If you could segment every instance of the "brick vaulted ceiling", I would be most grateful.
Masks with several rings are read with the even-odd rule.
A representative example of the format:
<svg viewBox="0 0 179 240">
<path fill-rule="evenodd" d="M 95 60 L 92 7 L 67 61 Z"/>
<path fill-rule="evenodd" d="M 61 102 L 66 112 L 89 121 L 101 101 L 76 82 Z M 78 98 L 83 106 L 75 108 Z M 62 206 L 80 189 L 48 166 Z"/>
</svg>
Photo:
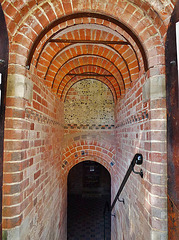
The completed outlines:
<svg viewBox="0 0 179 240">
<path fill-rule="evenodd" d="M 170 14 L 173 8 L 173 3 L 169 1 L 165 7 L 161 4 L 161 8 L 155 2 L 161 1 L 148 1 L 136 0 L 129 1 L 125 0 L 121 1 L 101 0 L 101 1 L 55 0 L 37 1 L 33 0 L 25 1 L 1 1 L 9 31 L 10 41 L 10 68 L 12 73 L 15 64 L 21 70 L 23 65 L 26 70 L 36 74 L 43 79 L 45 84 L 63 101 L 70 87 L 78 81 L 90 78 L 96 79 L 106 84 L 112 92 L 115 101 L 122 96 L 127 88 L 130 88 L 132 82 L 136 80 L 141 74 L 153 67 L 153 64 L 163 65 L 164 60 L 162 40 L 168 24 Z"/>
<path fill-rule="evenodd" d="M 48 37 L 46 41 L 40 46 L 39 50 L 35 52 L 32 60 L 37 70 L 37 75 L 44 78 L 45 84 L 51 88 L 60 98 L 64 97 L 70 86 L 76 82 L 85 78 L 90 77 L 97 79 L 105 83 L 111 90 L 115 99 L 119 98 L 124 92 L 126 88 L 130 87 L 130 82 L 138 78 L 140 66 L 139 63 L 139 57 L 140 51 L 136 45 L 136 50 L 128 40 L 129 38 L 133 40 L 129 34 L 119 27 L 115 30 L 110 27 L 110 22 L 106 20 L 105 23 L 101 15 L 101 18 L 89 17 L 90 18 L 83 17 L 83 23 L 78 23 L 82 15 L 78 13 L 78 18 L 72 20 L 72 26 L 63 21 L 65 27 L 63 28 L 59 25 L 55 26 L 56 30 L 51 32 L 54 33 Z M 30 66 L 30 56 L 26 64 Z M 89 14 L 92 16 L 97 14 Z M 87 14 L 81 14 L 85 16 Z M 117 27 L 115 24 L 113 27 Z"/>
</svg>

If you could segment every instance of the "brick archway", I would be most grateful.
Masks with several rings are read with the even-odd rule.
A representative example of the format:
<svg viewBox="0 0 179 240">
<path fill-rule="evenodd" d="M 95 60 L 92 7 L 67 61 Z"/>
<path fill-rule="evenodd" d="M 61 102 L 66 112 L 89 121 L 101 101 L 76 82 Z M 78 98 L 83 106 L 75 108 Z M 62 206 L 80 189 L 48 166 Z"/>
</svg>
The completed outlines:
<svg viewBox="0 0 179 240">
<path fill-rule="evenodd" d="M 64 169 L 67 171 L 64 173 L 68 175 L 69 171 L 75 166 L 80 163 L 87 161 L 92 161 L 96 162 L 100 164 L 110 173 L 110 174 L 112 178 L 113 173 L 112 175 L 113 170 L 111 165 L 102 158 L 97 156 L 89 155 L 90 156 L 80 157 L 76 158 L 71 161 L 70 163 L 66 163 L 66 161 L 63 162 Z M 68 165 L 65 169 L 65 164 L 69 164 Z"/>
<path fill-rule="evenodd" d="M 111 169 L 115 168 L 115 149 L 110 143 L 106 142 L 102 142 L 94 140 L 89 141 L 85 140 L 80 140 L 82 141 L 75 141 L 71 144 L 67 146 L 63 149 L 62 158 L 62 168 L 64 168 L 65 172 L 68 173 L 71 168 L 78 163 L 84 161 L 89 160 L 96 161 L 103 165 L 110 173 L 114 170 Z"/>
<path fill-rule="evenodd" d="M 65 99 L 71 87 L 76 83 L 83 80 L 92 78 L 102 82 L 103 83 L 109 88 L 113 96 L 114 102 L 116 102 L 121 93 L 119 86 L 118 87 L 119 92 L 116 92 L 116 90 L 112 84 L 110 80 L 112 78 L 115 80 L 113 76 L 105 69 L 96 65 L 83 65 L 85 66 L 80 66 L 74 69 L 69 73 L 70 75 L 71 76 L 67 78 L 67 80 L 64 78 L 65 85 L 61 91 L 61 97 L 62 101 L 65 101 Z M 118 84 L 116 80 L 115 82 Z"/>
<path fill-rule="evenodd" d="M 158 7 L 154 4 L 152 6 L 148 3 L 134 1 L 133 3 L 125 2 L 125 12 L 123 3 L 119 2 L 115 4 L 106 6 L 106 4 L 99 2 L 98 7 L 94 6 L 96 13 L 84 12 L 87 6 L 79 5 L 76 3 L 58 3 L 58 9 L 54 0 L 50 3 L 41 2 L 38 6 L 31 3 L 18 6 L 19 12 L 20 14 L 21 9 L 27 13 L 30 7 L 33 13 L 33 18 L 28 14 L 24 14 L 24 20 L 20 22 L 17 13 L 12 15 L 11 18 L 16 19 L 16 24 L 18 23 L 19 27 L 15 28 L 11 36 L 15 43 L 13 43 L 12 60 L 12 65 L 10 65 L 13 74 L 14 63 L 16 63 L 20 71 L 28 75 L 28 71 L 21 66 L 25 66 L 25 59 L 27 59 L 29 52 L 28 50 L 31 46 L 35 51 L 35 53 L 30 53 L 30 58 L 33 59 L 33 65 L 35 66 L 42 49 L 47 49 L 48 53 L 48 47 L 46 44 L 53 34 L 64 29 L 65 31 L 72 26 L 89 24 L 98 24 L 99 26 L 103 25 L 108 29 L 110 26 L 111 31 L 120 32 L 131 44 L 134 58 L 136 54 L 136 60 L 140 61 L 140 68 L 147 70 L 148 69 L 147 65 L 152 68 L 156 63 L 162 71 L 164 47 L 162 50 L 163 38 L 163 32 L 165 31 L 168 21 L 167 15 L 171 11 L 169 6 L 167 5 L 165 9 L 166 13 L 162 16 L 162 9 L 158 16 L 153 9 Z M 51 61 L 44 51 L 42 61 L 44 63 L 33 70 L 37 71 L 42 77 L 47 70 L 46 65 Z M 148 23 L 144 22 L 142 15 L 148 13 L 149 19 Z M 10 4 L 5 7 L 7 10 L 7 14 L 11 15 L 9 11 L 13 6 Z M 49 48 L 53 57 L 53 54 L 56 50 L 53 46 Z M 132 72 L 133 79 L 137 78 L 136 72 Z M 131 21 L 126 21 L 130 13 L 131 17 Z M 50 86 L 50 82 L 44 80 L 44 83 Z M 134 67 L 133 62 L 129 69 L 133 69 Z M 113 16 L 109 17 L 113 8 Z M 41 38 L 41 41 L 35 41 L 33 40 Z M 72 7 L 74 11 L 78 9 L 78 12 L 73 13 Z M 69 8 L 67 13 L 66 11 L 67 5 Z M 130 65 L 131 58 L 130 61 L 125 61 Z M 26 33 L 27 27 L 30 32 Z M 160 26 L 159 31 L 155 30 Z M 135 66 L 137 67 L 138 63 L 136 61 Z M 152 69 L 149 75 L 153 74 Z M 105 12 L 104 16 L 101 12 Z M 65 16 L 65 18 L 63 14 L 69 14 Z M 12 25 L 11 21 L 8 25 Z M 30 66 L 28 62 L 26 66 Z M 58 64 L 54 69 L 58 68 Z M 158 45 L 160 41 L 160 48 Z M 129 84 L 127 81 L 125 84 Z"/>
<path fill-rule="evenodd" d="M 114 231 L 113 239 L 117 239 L 123 231 L 127 238 L 145 238 L 163 237 L 167 236 L 166 225 L 166 220 L 162 217 L 166 215 L 166 177 L 165 173 L 166 167 L 166 125 L 164 43 L 170 16 L 174 6 L 174 1 L 163 2 L 159 0 L 154 1 L 134 0 L 115 1 L 103 0 L 96 1 L 64 0 L 14 1 L 4 0 L 2 4 L 6 19 L 10 41 L 9 87 L 6 112 L 5 158 L 4 199 L 4 230 L 12 236 L 17 233 L 20 239 L 40 237 L 46 239 L 65 238 L 65 211 L 58 213 L 58 209 L 65 209 L 65 187 L 64 183 L 68 172 L 76 163 L 90 158 L 102 163 L 114 175 L 114 195 L 134 154 L 139 151 L 144 155 L 144 180 L 139 179 L 132 175 L 129 185 L 125 193 L 129 208 L 121 208 L 117 205 L 115 211 L 119 213 L 113 225 L 120 232 Z M 64 123 L 64 98 L 73 83 L 87 78 L 79 76 L 73 79 L 73 74 L 100 74 L 97 78 L 109 87 L 115 99 L 115 125 L 100 125 L 86 129 L 85 125 L 79 126 L 71 126 L 67 129 Z M 97 137 L 97 141 L 91 138 L 64 142 L 69 137 L 74 137 L 77 132 L 82 136 L 88 135 L 88 131 Z M 84 37 L 82 46 L 74 41 L 79 40 L 79 36 Z M 130 231 L 126 231 L 126 225 L 130 219 Z M 143 227 L 139 237 L 138 232 L 141 222 Z M 42 224 L 47 231 L 42 232 L 40 228 Z M 53 82 L 55 75 L 60 68 L 60 72 Z M 59 37 L 63 37 L 59 42 L 54 39 Z M 49 218 L 49 212 L 53 214 L 53 218 Z M 133 224 L 137 218 L 141 221 L 136 221 L 135 228 Z M 34 221 L 38 218 L 40 225 Z M 67 31 L 71 29 L 75 26 L 74 31 Z M 47 216 L 50 221 L 45 221 Z M 147 228 L 147 232 L 142 231 Z"/>
<path fill-rule="evenodd" d="M 111 206 L 111 175 L 109 171 L 100 163 L 89 158 L 89 160 L 83 161 L 78 163 L 71 168 L 68 174 L 67 185 L 67 238 L 72 237 L 77 240 L 80 235 L 84 239 L 88 239 L 90 235 L 93 238 L 104 239 L 104 223 L 107 227 L 107 231 L 105 228 L 105 234 L 109 240 L 110 239 L 111 231 L 111 215 L 106 213 L 105 216 L 105 223 L 103 218 L 104 207 L 107 203 Z"/>
</svg>

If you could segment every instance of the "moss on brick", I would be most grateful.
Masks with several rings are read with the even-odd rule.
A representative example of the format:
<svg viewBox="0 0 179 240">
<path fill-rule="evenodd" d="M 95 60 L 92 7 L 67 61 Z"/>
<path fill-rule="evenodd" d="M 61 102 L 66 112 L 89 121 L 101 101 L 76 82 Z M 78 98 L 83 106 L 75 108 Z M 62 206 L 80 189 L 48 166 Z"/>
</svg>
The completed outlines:
<svg viewBox="0 0 179 240">
<path fill-rule="evenodd" d="M 4 230 L 2 232 L 2 240 L 7 240 L 7 232 L 8 231 Z"/>
</svg>

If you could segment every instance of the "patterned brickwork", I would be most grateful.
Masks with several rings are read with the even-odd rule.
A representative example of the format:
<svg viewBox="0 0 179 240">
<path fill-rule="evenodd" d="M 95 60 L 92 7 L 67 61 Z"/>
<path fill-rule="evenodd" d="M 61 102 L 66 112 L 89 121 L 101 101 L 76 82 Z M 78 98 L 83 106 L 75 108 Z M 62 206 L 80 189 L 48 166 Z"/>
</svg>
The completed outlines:
<svg viewBox="0 0 179 240">
<path fill-rule="evenodd" d="M 63 123 L 58 121 L 55 121 L 55 120 L 51 118 L 46 115 L 42 114 L 42 113 L 28 107 L 26 108 L 25 109 L 25 118 L 30 119 L 36 122 L 36 121 L 43 124 L 54 125 L 58 125 L 64 127 Z"/>
<path fill-rule="evenodd" d="M 1 0 L 6 20 L 9 36 L 9 74 L 13 81 L 13 75 L 17 75 L 20 87 L 14 79 L 14 90 L 7 97 L 4 150 L 3 222 L 3 227 L 8 236 L 8 240 L 18 239 L 23 240 L 29 239 L 53 240 L 66 239 L 67 193 L 67 178 L 69 170 L 76 164 L 82 161 L 90 160 L 99 162 L 110 172 L 112 181 L 111 196 L 114 197 L 129 165 L 135 153 L 139 152 L 143 154 L 144 160 L 142 167 L 144 174 L 143 180 L 133 172 L 122 194 L 125 200 L 125 205 L 117 204 L 114 212 L 116 217 L 112 219 L 112 240 L 133 239 L 144 240 L 167 239 L 166 182 L 166 119 L 164 47 L 166 32 L 175 1 L 143 0 L 126 0 L 122 1 L 106 0 L 90 1 L 72 0 L 40 0 L 18 1 Z M 115 105 L 115 123 L 109 122 L 109 118 L 104 117 L 105 122 L 87 123 L 67 123 L 64 128 L 64 104 L 71 89 L 82 80 L 89 79 L 89 75 L 94 79 L 102 82 L 112 94 Z M 91 40 L 95 42 L 54 42 L 47 40 L 57 38 L 65 40 Z M 32 82 L 31 99 L 26 96 L 26 90 L 30 81 Z M 108 41 L 122 41 L 126 44 L 113 44 Z M 24 76 L 24 82 L 19 82 L 23 80 L 18 76 Z M 30 64 L 27 62 L 32 56 Z M 20 90 L 24 92 L 23 98 Z"/>
<path fill-rule="evenodd" d="M 113 129 L 116 127 L 113 125 L 107 125 L 109 124 L 104 125 L 98 124 L 100 125 L 91 124 L 93 125 L 86 124 L 82 125 L 84 124 L 76 125 L 78 124 L 68 124 L 64 126 L 64 129 L 67 130 L 67 129 L 72 130 L 72 129 L 75 130 L 83 129 L 81 130 L 85 129 L 89 130 L 106 129 Z"/>
<path fill-rule="evenodd" d="M 100 82 L 92 79 L 84 80 L 77 83 L 71 88 L 66 97 L 64 106 L 65 122 L 66 128 L 69 127 L 73 128 L 75 123 L 77 128 L 84 128 L 89 129 L 97 127 L 103 129 L 109 129 L 114 123 L 114 104 L 113 97 L 110 91 L 107 86 Z"/>
<path fill-rule="evenodd" d="M 81 134 L 71 139 L 67 139 L 67 147 L 64 147 L 62 159 L 67 161 L 70 162 L 70 160 L 77 159 L 78 157 L 91 156 L 96 156 L 102 158 L 106 163 L 107 161 L 109 165 L 113 160 L 115 163 L 115 149 L 113 145 L 113 141 L 114 141 L 112 137 L 105 140 L 105 141 L 101 139 L 96 136 L 98 134 L 94 131 L 93 135 L 81 135 Z"/>
</svg>

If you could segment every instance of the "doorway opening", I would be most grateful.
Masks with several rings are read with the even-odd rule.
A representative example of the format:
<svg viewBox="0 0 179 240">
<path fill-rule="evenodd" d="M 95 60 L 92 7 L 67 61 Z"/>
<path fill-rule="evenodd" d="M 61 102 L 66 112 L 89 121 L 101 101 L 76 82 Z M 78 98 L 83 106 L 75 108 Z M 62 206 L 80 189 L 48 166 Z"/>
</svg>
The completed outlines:
<svg viewBox="0 0 179 240">
<path fill-rule="evenodd" d="M 70 171 L 68 175 L 68 195 L 67 218 L 67 240 L 82 240 L 86 239 L 93 240 L 99 240 L 104 239 L 104 219 L 103 212 L 106 202 L 111 203 L 111 178 L 109 172 L 100 164 L 96 162 L 92 161 L 85 161 L 74 166 Z M 105 231 L 106 239 L 109 240 L 111 239 L 111 220 L 109 214 L 105 219 Z"/>
</svg>

